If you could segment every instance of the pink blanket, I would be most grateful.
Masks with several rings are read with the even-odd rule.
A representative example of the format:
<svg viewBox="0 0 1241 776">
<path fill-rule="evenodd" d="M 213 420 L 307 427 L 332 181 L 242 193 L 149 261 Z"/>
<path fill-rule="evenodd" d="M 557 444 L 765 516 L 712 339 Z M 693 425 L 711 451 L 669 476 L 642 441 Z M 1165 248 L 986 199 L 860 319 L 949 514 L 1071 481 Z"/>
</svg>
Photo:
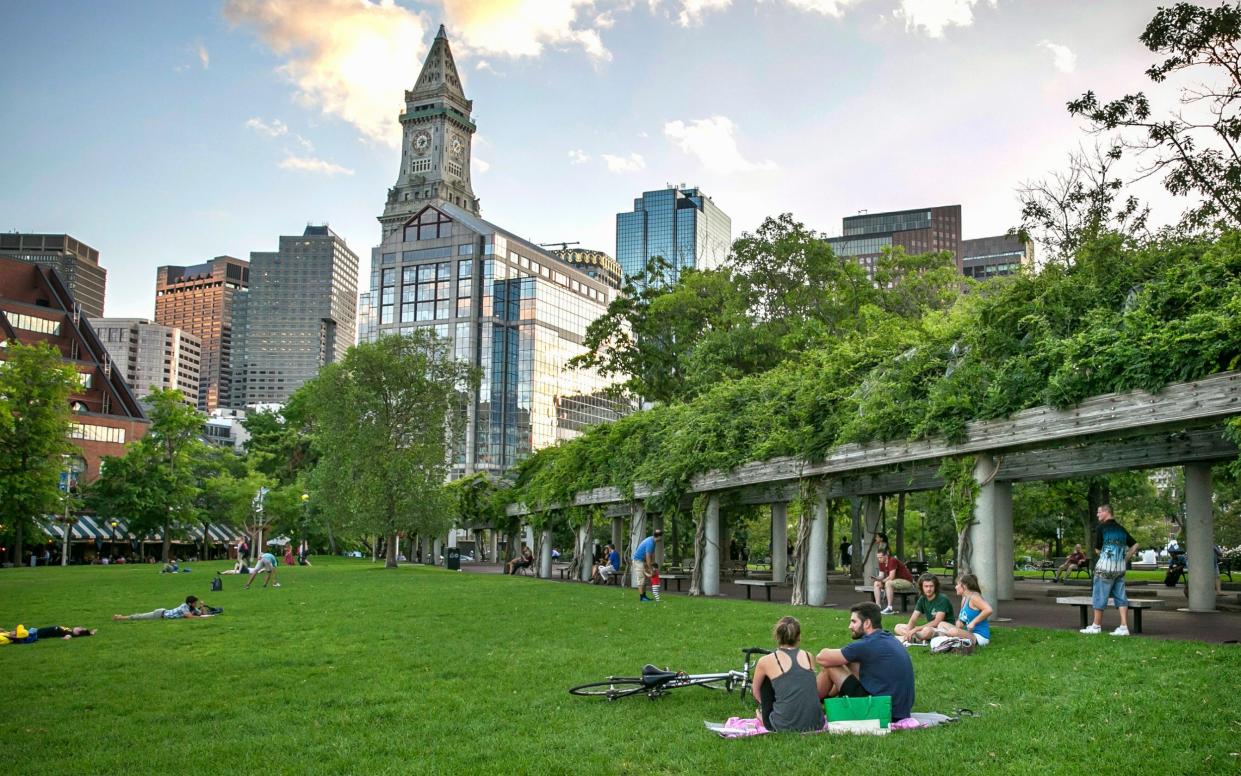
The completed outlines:
<svg viewBox="0 0 1241 776">
<path fill-rule="evenodd" d="M 706 727 L 724 738 L 741 738 L 767 734 L 773 732 L 767 729 L 757 715 L 753 717 L 731 717 L 723 724 L 706 722 Z M 912 716 L 889 725 L 891 730 L 900 730 L 915 729 L 927 725 Z M 824 727 L 816 731 L 812 731 L 806 734 L 814 734 L 828 732 L 828 723 L 825 721 Z"/>
</svg>

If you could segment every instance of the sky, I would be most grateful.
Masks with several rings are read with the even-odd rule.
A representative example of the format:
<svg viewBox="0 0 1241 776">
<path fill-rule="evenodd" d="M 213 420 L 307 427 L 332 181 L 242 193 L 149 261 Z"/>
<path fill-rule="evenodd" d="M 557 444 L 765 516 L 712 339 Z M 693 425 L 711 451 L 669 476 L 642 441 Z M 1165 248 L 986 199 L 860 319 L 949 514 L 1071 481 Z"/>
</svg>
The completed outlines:
<svg viewBox="0 0 1241 776">
<path fill-rule="evenodd" d="M 474 101 L 473 185 L 485 218 L 535 243 L 570 241 L 615 255 L 615 217 L 643 192 L 674 184 L 698 186 L 732 217 L 734 238 L 784 211 L 826 235 L 839 234 L 844 215 L 961 203 L 964 238 L 1001 234 L 1019 222 L 1018 185 L 1064 168 L 1068 153 L 1092 140 L 1064 104 L 1090 89 L 1108 98 L 1151 87 L 1143 72 L 1155 59 L 1137 40 L 1159 0 L 267 0 L 91 2 L 0 3 L 0 26 L 8 31 L 0 63 L 0 231 L 67 232 L 99 250 L 108 273 L 107 316 L 153 317 L 156 267 L 275 250 L 280 234 L 300 234 L 307 223 L 328 223 L 360 257 L 363 286 L 388 187 L 397 179 L 403 89 L 411 88 L 439 24 L 445 23 L 467 96 Z M 1138 188 L 1152 204 L 1154 223 L 1173 222 L 1184 207 L 1149 181 Z"/>
</svg>

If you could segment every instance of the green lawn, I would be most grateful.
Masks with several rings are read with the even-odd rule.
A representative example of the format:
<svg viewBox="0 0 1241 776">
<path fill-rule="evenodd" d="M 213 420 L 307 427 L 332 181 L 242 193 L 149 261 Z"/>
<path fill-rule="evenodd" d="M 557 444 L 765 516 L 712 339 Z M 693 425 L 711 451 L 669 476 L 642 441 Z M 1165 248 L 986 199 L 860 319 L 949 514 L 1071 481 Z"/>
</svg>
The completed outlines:
<svg viewBox="0 0 1241 776">
<path fill-rule="evenodd" d="M 722 720 L 743 708 L 736 696 L 690 688 L 658 700 L 631 698 L 612 703 L 567 695 L 567 686 L 638 669 L 647 661 L 692 671 L 720 670 L 740 665 L 739 646 L 768 645 L 773 620 L 790 611 L 801 618 L 807 648 L 839 645 L 846 636 L 844 613 L 672 596 L 657 605 L 639 605 L 631 591 L 419 568 L 381 569 L 364 560 L 318 561 L 313 568 L 280 568 L 281 588 L 243 590 L 237 577 L 226 577 L 224 592 L 206 592 L 217 563 L 194 564 L 195 573 L 162 576 L 145 566 L 0 570 L 0 624 L 99 626 L 96 638 L 0 647 L 0 689 L 8 710 L 0 719 L 0 749 L 21 773 L 536 773 L 902 773 L 926 770 L 964 774 L 1153 771 L 1236 773 L 1241 766 L 1241 654 L 1237 647 L 1133 638 L 1083 637 L 1069 631 L 1005 629 L 984 653 L 969 657 L 916 654 L 917 710 L 975 709 L 979 717 L 939 729 L 895 733 L 887 737 L 777 736 L 726 742 L 703 730 L 702 720 Z M 189 592 L 225 609 L 224 616 L 202 620 L 111 623 L 110 615 L 176 605 Z"/>
</svg>

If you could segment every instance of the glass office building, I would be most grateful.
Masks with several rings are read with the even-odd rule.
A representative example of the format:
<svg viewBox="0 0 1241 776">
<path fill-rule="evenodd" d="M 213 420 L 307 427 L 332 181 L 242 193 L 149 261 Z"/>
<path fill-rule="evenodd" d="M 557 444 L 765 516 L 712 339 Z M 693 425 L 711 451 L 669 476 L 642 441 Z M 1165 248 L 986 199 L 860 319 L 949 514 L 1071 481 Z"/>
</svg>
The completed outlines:
<svg viewBox="0 0 1241 776">
<path fill-rule="evenodd" d="M 646 193 L 634 200 L 634 211 L 616 214 L 616 258 L 625 277 L 641 272 L 652 257 L 661 257 L 672 266 L 669 282 L 675 282 L 681 268 L 711 269 L 720 266 L 728 256 L 732 240 L 731 219 L 697 188 L 671 187 Z"/>
</svg>

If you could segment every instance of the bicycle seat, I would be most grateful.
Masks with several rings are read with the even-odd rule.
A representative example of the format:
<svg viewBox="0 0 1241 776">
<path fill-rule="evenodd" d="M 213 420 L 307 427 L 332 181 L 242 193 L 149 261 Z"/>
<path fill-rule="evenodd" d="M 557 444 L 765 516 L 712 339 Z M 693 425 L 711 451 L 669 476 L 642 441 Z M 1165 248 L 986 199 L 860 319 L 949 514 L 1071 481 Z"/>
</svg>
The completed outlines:
<svg viewBox="0 0 1241 776">
<path fill-rule="evenodd" d="M 677 672 L 669 671 L 661 669 L 651 664 L 644 665 L 642 673 L 642 681 L 644 685 L 651 686 L 661 684 L 677 676 Z"/>
</svg>

